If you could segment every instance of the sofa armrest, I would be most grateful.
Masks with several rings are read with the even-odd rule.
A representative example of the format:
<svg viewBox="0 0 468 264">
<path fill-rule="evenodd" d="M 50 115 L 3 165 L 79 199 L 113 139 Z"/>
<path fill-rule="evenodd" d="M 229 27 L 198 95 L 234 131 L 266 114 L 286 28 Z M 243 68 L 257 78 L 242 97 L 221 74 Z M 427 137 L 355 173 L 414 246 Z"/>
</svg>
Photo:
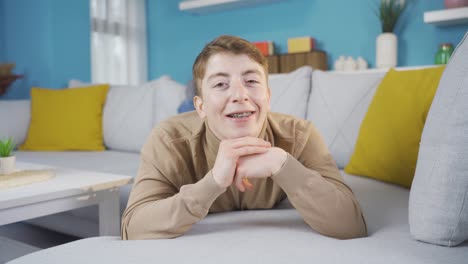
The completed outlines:
<svg viewBox="0 0 468 264">
<path fill-rule="evenodd" d="M 30 121 L 30 100 L 0 100 L 0 137 L 1 139 L 12 137 L 14 141 L 17 145 L 23 144 L 25 140 L 27 134 Z"/>
</svg>

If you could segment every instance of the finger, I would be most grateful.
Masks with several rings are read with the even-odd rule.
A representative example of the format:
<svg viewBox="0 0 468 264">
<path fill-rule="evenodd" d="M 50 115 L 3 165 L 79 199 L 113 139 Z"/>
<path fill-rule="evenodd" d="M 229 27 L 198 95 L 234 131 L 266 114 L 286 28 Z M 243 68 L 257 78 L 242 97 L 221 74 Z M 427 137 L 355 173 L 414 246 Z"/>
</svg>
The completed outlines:
<svg viewBox="0 0 468 264">
<path fill-rule="evenodd" d="M 244 187 L 248 190 L 252 190 L 254 186 L 253 185 L 247 178 L 242 178 L 242 183 Z"/>
<path fill-rule="evenodd" d="M 238 148 L 246 146 L 256 146 L 267 147 L 271 147 L 271 143 L 262 139 L 254 137 L 241 137 L 243 138 L 239 138 L 232 140 L 231 145 L 232 148 Z"/>
<path fill-rule="evenodd" d="M 234 150 L 233 154 L 238 157 L 244 156 L 248 155 L 259 154 L 267 152 L 269 148 L 265 147 L 246 146 L 241 148 L 235 149 Z"/>
<path fill-rule="evenodd" d="M 243 177 L 239 176 L 240 174 L 236 172 L 235 179 L 234 178 L 235 185 L 239 191 L 244 192 L 245 192 L 246 188 L 244 186 L 242 182 Z"/>
</svg>

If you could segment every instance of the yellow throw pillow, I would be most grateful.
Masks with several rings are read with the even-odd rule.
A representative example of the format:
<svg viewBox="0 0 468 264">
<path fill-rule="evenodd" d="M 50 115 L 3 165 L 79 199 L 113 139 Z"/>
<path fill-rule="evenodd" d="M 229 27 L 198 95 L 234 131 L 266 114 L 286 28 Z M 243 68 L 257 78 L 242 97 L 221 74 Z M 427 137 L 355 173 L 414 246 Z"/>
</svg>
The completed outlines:
<svg viewBox="0 0 468 264">
<path fill-rule="evenodd" d="M 22 150 L 35 150 L 50 151 L 73 150 L 104 150 L 103 140 L 102 123 L 103 106 L 105 101 L 109 85 L 97 85 L 88 87 L 57 90 L 41 88 L 31 88 L 31 119 L 26 142 L 19 148 Z"/>
<path fill-rule="evenodd" d="M 361 175 L 410 188 L 414 175 L 421 136 L 427 114 L 438 86 L 439 81 L 445 66 L 415 70 L 397 71 L 391 68 L 383 79 L 377 90 L 361 125 L 354 152 L 344 171 L 349 174 Z"/>
</svg>

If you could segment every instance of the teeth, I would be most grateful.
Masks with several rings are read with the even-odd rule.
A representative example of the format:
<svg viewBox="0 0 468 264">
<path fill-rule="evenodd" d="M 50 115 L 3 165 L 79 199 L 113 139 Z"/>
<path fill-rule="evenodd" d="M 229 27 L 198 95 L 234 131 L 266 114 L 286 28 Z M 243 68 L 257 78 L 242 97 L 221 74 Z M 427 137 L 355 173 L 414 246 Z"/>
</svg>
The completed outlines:
<svg viewBox="0 0 468 264">
<path fill-rule="evenodd" d="M 247 117 L 245 116 L 249 116 L 253 113 L 251 112 L 243 112 L 245 113 L 240 113 L 228 115 L 231 117 L 238 118 Z"/>
</svg>

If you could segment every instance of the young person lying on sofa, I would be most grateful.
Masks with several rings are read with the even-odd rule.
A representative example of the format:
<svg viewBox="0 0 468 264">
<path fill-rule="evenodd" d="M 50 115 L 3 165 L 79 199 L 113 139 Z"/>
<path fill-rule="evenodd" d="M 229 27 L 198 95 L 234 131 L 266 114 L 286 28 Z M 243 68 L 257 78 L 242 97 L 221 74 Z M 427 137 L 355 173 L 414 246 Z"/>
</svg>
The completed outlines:
<svg viewBox="0 0 468 264">
<path fill-rule="evenodd" d="M 175 116 L 159 124 L 153 131 L 141 152 L 141 163 L 122 220 L 122 239 L 144 239 L 173 238 L 183 234 L 209 213 L 239 210 L 272 208 L 287 197 L 312 229 L 324 235 L 342 239 L 356 238 L 366 236 L 366 227 L 360 207 L 352 192 L 346 184 L 319 133 L 310 122 L 287 115 L 269 112 L 270 92 L 268 85 L 268 66 L 266 60 L 254 45 L 243 39 L 232 36 L 220 36 L 205 46 L 196 59 L 192 69 L 197 94 L 194 98 L 195 111 Z"/>
</svg>

